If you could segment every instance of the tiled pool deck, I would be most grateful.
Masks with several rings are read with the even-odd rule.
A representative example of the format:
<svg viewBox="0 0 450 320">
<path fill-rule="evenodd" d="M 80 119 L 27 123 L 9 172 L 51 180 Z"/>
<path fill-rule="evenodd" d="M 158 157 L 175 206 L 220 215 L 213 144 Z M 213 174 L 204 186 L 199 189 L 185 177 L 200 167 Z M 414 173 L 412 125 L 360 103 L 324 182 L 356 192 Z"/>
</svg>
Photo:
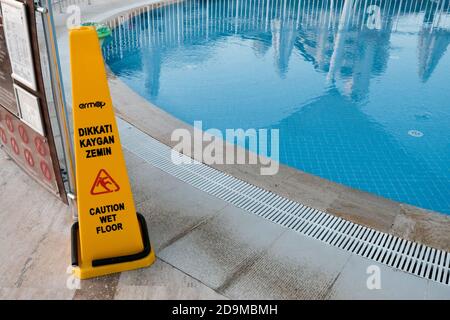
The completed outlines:
<svg viewBox="0 0 450 320">
<path fill-rule="evenodd" d="M 63 298 L 68 299 L 121 298 L 170 298 L 205 299 L 226 298 L 343 299 L 347 298 L 428 299 L 437 298 L 450 299 L 449 287 L 381 265 L 382 290 L 368 290 L 366 267 L 377 263 L 303 236 L 260 218 L 199 190 L 163 172 L 129 152 L 125 152 L 128 168 L 138 210 L 146 216 L 152 241 L 159 260 L 153 267 L 83 282 L 81 290 L 69 290 L 66 286 L 67 278 L 66 269 L 70 260 L 69 244 L 70 216 L 67 209 L 43 190 L 35 192 L 29 178 L 1 153 L 0 166 L 0 184 L 6 189 L 0 201 L 3 234 L 9 235 L 2 241 L 0 253 L 4 272 L 0 282 L 0 298 Z M 266 189 L 321 210 L 382 231 L 449 251 L 450 247 L 450 217 L 390 201 L 344 187 L 310 175 L 282 166 L 279 174 L 270 178 L 260 176 L 257 166 L 231 165 L 217 168 Z M 163 143 L 171 145 L 170 134 L 174 128 L 188 127 L 134 93 L 120 81 L 111 76 L 110 85 L 118 115 Z M 121 7 L 122 1 L 96 1 L 94 5 L 82 8 L 83 18 L 90 20 L 102 20 L 125 9 Z M 68 68 L 67 39 L 63 25 L 63 16 L 58 16 L 63 68 Z M 19 202 L 17 190 L 24 190 L 29 196 Z M 142 1 L 127 1 L 127 7 L 142 4 Z M 107 3 L 111 13 L 105 13 L 103 3 Z M 24 215 L 11 215 L 12 210 Z"/>
</svg>

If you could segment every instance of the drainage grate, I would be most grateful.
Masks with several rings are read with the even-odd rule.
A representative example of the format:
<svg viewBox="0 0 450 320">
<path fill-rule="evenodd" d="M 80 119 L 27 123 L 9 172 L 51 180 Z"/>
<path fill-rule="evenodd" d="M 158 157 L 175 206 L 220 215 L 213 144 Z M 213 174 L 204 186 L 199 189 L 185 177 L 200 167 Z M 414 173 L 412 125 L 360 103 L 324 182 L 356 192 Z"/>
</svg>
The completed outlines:
<svg viewBox="0 0 450 320">
<path fill-rule="evenodd" d="M 412 274 L 444 284 L 450 285 L 450 253 L 445 251 L 436 249 L 353 223 L 349 221 L 301 204 L 255 186 L 201 163 L 194 161 L 190 164 L 175 165 L 171 160 L 171 148 L 161 143 L 130 125 L 122 120 L 118 119 L 118 124 L 120 131 L 123 147 L 140 158 L 169 174 L 211 195 L 215 196 L 243 209 L 304 235 L 321 241 L 358 255 Z"/>
</svg>

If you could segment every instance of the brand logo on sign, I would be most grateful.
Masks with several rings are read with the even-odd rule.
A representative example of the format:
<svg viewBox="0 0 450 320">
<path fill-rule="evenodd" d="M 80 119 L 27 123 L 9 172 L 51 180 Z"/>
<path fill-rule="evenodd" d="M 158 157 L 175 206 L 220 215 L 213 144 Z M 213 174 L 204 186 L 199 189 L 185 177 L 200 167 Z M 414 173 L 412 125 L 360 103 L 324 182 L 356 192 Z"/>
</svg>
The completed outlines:
<svg viewBox="0 0 450 320">
<path fill-rule="evenodd" d="M 103 109 L 102 108 L 107 104 L 105 102 L 101 101 L 95 101 L 97 102 L 93 102 L 83 103 L 79 104 L 79 108 L 82 109 L 99 108 Z"/>
</svg>

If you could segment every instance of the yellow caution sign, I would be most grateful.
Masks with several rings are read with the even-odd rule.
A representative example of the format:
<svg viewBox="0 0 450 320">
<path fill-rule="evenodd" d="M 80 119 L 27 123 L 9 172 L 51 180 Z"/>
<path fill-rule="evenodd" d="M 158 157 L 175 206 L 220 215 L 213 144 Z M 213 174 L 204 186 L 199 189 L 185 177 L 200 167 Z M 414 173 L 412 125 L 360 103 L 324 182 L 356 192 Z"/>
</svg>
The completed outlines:
<svg viewBox="0 0 450 320">
<path fill-rule="evenodd" d="M 74 135 L 78 214 L 78 222 L 72 226 L 72 262 L 74 274 L 82 279 L 149 266 L 154 262 L 155 256 L 149 241 L 145 218 L 136 212 L 122 151 L 99 42 L 96 31 L 93 27 L 81 27 L 70 31 L 70 42 Z"/>
</svg>

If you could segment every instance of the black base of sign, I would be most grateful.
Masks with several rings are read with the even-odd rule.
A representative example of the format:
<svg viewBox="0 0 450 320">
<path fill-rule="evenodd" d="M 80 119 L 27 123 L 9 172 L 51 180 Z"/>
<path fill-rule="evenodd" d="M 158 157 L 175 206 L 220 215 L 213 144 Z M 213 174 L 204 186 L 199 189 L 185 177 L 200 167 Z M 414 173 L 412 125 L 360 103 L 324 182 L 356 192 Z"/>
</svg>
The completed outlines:
<svg viewBox="0 0 450 320">
<path fill-rule="evenodd" d="M 151 246 L 149 238 L 148 230 L 145 218 L 141 213 L 137 213 L 137 215 L 140 226 L 144 248 L 142 252 L 135 254 L 128 255 L 108 258 L 98 259 L 92 261 L 92 266 L 95 267 L 139 260 L 148 256 L 151 252 Z M 71 228 L 71 244 L 72 266 L 79 266 L 78 251 L 78 243 L 79 223 L 75 222 Z"/>
</svg>

